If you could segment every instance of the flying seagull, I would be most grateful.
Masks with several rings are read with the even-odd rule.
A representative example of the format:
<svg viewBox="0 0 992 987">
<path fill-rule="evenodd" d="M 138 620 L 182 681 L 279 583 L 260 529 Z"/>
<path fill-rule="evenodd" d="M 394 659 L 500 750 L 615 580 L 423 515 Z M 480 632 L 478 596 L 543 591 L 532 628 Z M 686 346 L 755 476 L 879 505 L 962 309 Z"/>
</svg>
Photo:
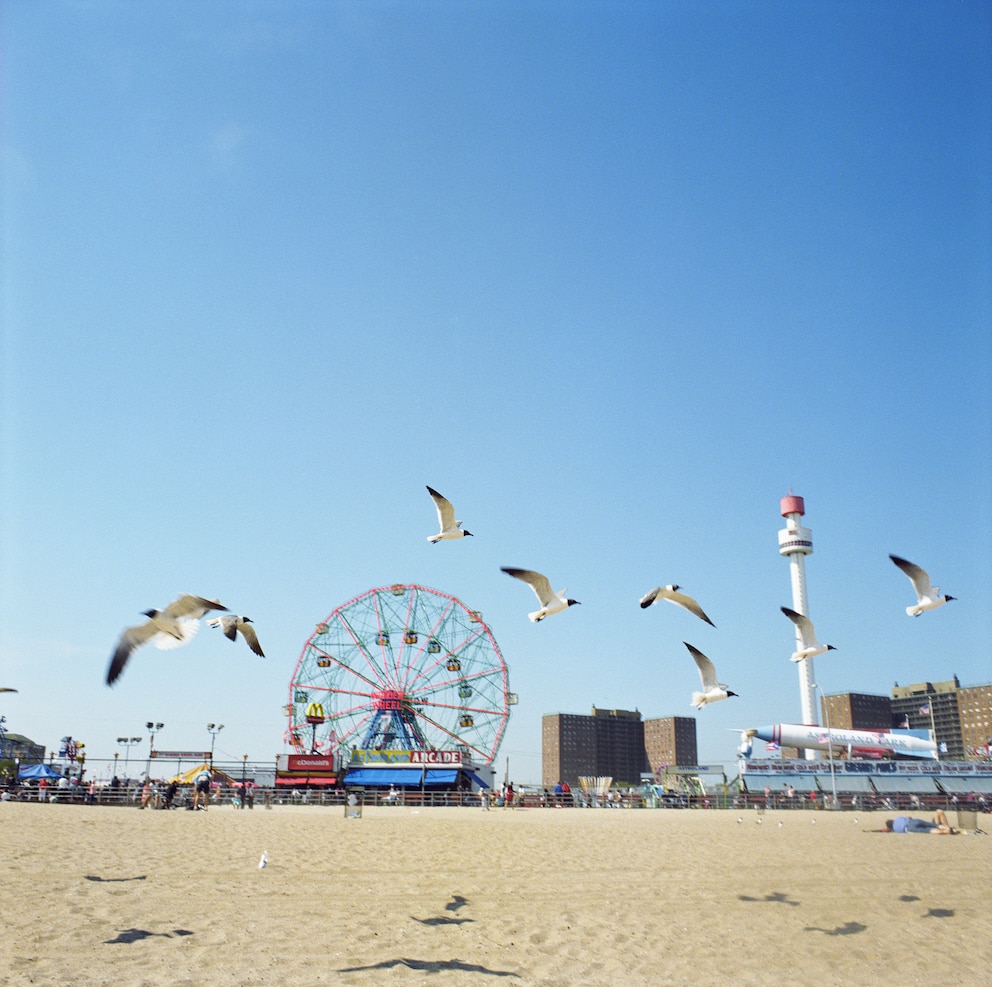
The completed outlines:
<svg viewBox="0 0 992 987">
<path fill-rule="evenodd" d="M 253 622 L 247 616 L 226 615 L 221 617 L 211 619 L 206 622 L 213 627 L 220 627 L 228 639 L 235 641 L 239 630 L 250 649 L 257 655 L 264 658 L 264 653 L 260 645 L 254 628 L 250 626 Z"/>
<path fill-rule="evenodd" d="M 683 642 L 695 660 L 700 676 L 703 692 L 693 691 L 691 705 L 697 709 L 701 709 L 709 703 L 723 700 L 731 696 L 737 696 L 735 692 L 730 691 L 726 685 L 718 682 L 716 670 L 711 660 L 696 648 L 686 642 Z"/>
<path fill-rule="evenodd" d="M 226 607 L 216 601 L 185 593 L 172 602 L 163 610 L 153 609 L 143 612 L 149 619 L 143 624 L 126 628 L 122 633 L 108 669 L 106 683 L 111 686 L 120 675 L 132 652 L 137 648 L 151 641 L 158 649 L 167 650 L 188 643 L 198 630 L 200 617 L 212 610 L 227 611 Z"/>
<path fill-rule="evenodd" d="M 666 600 L 690 612 L 714 627 L 715 625 L 693 598 L 678 591 L 682 588 L 678 585 L 668 585 L 653 589 L 640 599 L 640 608 L 645 609 L 661 600 Z"/>
<path fill-rule="evenodd" d="M 922 612 L 934 609 L 956 598 L 948 595 L 941 595 L 939 587 L 932 586 L 928 573 L 920 567 L 900 557 L 890 554 L 888 558 L 908 576 L 911 581 L 917 596 L 917 604 L 906 608 L 907 614 L 911 616 L 919 616 Z"/>
<path fill-rule="evenodd" d="M 556 593 L 552 591 L 550 583 L 546 576 L 534 571 L 509 567 L 501 567 L 501 571 L 525 582 L 531 586 L 542 608 L 527 615 L 532 622 L 538 622 L 549 616 L 565 610 L 570 607 L 579 603 L 579 601 L 565 597 L 566 590 Z"/>
<path fill-rule="evenodd" d="M 446 498 L 428 485 L 427 489 L 435 503 L 440 530 L 438 534 L 426 537 L 428 541 L 435 544 L 442 540 L 455 539 L 473 535 L 471 532 L 461 528 L 463 521 L 455 519 L 454 507 Z"/>
<path fill-rule="evenodd" d="M 809 618 L 787 607 L 782 606 L 781 611 L 794 623 L 800 634 L 802 644 L 802 648 L 791 655 L 791 661 L 796 662 L 822 654 L 829 650 L 837 650 L 833 645 L 820 645 L 817 641 L 813 623 Z"/>
<path fill-rule="evenodd" d="M 0 687 L 0 693 L 15 693 L 19 691 L 14 688 L 6 687 Z"/>
</svg>

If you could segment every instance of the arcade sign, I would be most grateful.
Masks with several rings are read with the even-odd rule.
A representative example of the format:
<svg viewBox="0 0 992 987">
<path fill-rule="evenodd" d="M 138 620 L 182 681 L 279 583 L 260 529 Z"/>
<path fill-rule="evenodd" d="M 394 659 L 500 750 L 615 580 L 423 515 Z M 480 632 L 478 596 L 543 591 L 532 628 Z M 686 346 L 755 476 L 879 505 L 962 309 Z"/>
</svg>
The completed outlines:
<svg viewBox="0 0 992 987">
<path fill-rule="evenodd" d="M 463 761 L 462 751 L 438 750 L 386 750 L 352 749 L 350 759 L 351 763 L 369 765 L 382 764 L 436 765 L 461 766 Z"/>
</svg>

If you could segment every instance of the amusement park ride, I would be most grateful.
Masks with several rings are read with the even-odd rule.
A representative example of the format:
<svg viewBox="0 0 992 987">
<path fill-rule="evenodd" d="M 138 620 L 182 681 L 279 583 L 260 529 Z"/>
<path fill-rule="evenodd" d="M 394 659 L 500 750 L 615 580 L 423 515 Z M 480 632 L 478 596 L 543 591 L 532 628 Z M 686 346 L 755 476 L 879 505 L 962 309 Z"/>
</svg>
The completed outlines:
<svg viewBox="0 0 992 987">
<path fill-rule="evenodd" d="M 305 645 L 293 673 L 285 713 L 289 721 L 285 739 L 295 752 L 288 760 L 314 767 L 322 761 L 347 784 L 426 786 L 432 783 L 452 787 L 480 780 L 471 773 L 494 763 L 515 698 L 508 690 L 508 670 L 495 639 L 479 613 L 449 594 L 417 585 L 395 584 L 367 591 L 337 609 L 319 623 Z"/>
</svg>

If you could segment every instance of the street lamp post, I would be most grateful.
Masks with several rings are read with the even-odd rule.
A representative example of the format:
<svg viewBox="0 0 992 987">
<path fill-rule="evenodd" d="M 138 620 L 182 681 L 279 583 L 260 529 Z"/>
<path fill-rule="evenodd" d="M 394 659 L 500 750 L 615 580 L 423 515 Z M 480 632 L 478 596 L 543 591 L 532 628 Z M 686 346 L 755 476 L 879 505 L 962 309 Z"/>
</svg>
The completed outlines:
<svg viewBox="0 0 992 987">
<path fill-rule="evenodd" d="M 830 768 L 832 796 L 832 804 L 835 809 L 838 807 L 836 783 L 833 752 L 833 747 L 828 706 L 827 702 L 822 690 L 814 683 L 811 688 L 820 692 L 821 707 L 823 711 L 826 723 L 828 740 L 828 756 Z"/>
<path fill-rule="evenodd" d="M 128 761 L 130 747 L 143 741 L 143 737 L 117 737 L 117 743 L 125 748 L 125 781 L 127 777 Z M 116 773 L 116 763 L 117 753 L 115 753 L 115 775 Z"/>
<path fill-rule="evenodd" d="M 146 766 L 146 778 L 150 776 L 150 764 L 151 760 L 154 755 L 154 742 L 155 734 L 164 727 L 164 723 L 148 721 L 145 728 L 149 731 L 150 737 L 150 742 L 149 757 Z"/>
<path fill-rule="evenodd" d="M 214 754 L 216 735 L 224 728 L 224 724 L 207 723 L 207 729 L 211 736 L 210 761 L 209 759 L 211 773 L 213 769 Z"/>
<path fill-rule="evenodd" d="M 241 800 L 241 808 L 244 808 L 246 800 L 246 768 L 248 755 L 247 753 L 243 755 L 242 783 Z"/>
</svg>

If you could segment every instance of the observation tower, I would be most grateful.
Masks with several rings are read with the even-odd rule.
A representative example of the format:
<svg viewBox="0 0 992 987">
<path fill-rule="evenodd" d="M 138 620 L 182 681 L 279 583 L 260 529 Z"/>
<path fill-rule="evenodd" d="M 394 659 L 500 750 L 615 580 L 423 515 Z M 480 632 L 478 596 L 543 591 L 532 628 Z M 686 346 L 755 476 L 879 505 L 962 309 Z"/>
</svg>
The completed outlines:
<svg viewBox="0 0 992 987">
<path fill-rule="evenodd" d="M 813 552 L 812 531 L 801 524 L 805 512 L 804 499 L 791 493 L 779 502 L 781 513 L 786 520 L 786 527 L 778 532 L 779 553 L 789 559 L 792 594 L 792 609 L 805 616 L 809 616 L 807 600 L 805 568 L 805 557 Z M 817 724 L 819 719 L 814 707 L 813 686 L 815 681 L 812 657 L 797 661 L 803 724 Z M 807 748 L 805 754 L 806 760 L 817 760 L 817 751 Z M 797 626 L 796 631 L 797 651 L 803 647 L 801 634 Z"/>
</svg>

